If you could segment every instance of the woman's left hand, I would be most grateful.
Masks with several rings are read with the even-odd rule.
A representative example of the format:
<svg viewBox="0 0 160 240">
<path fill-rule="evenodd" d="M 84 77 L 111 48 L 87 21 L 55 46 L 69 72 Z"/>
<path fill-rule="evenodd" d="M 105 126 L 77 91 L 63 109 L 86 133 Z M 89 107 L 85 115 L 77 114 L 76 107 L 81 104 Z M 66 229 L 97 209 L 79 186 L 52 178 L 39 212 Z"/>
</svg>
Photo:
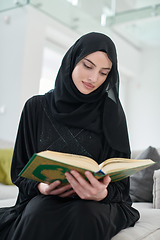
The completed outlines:
<svg viewBox="0 0 160 240">
<path fill-rule="evenodd" d="M 70 173 L 66 172 L 65 174 L 66 178 L 74 190 L 81 199 L 89 200 L 100 201 L 106 197 L 108 193 L 108 192 L 107 188 L 111 180 L 109 176 L 110 175 L 107 175 L 101 180 L 100 181 L 95 178 L 91 172 L 87 171 L 86 170 L 85 175 L 89 181 L 89 182 L 84 179 L 77 171 L 73 170 L 72 169 Z"/>
</svg>

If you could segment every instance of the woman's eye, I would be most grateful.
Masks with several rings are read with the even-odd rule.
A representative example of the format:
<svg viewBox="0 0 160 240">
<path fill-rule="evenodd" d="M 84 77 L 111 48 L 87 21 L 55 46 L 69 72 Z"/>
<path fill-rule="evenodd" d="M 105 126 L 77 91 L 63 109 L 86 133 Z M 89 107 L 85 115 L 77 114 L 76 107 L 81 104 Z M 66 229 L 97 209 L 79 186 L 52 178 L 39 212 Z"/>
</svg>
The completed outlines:
<svg viewBox="0 0 160 240">
<path fill-rule="evenodd" d="M 102 73 L 100 74 L 107 76 L 107 73 L 100 72 Z"/>
<path fill-rule="evenodd" d="M 84 66 L 87 68 L 91 69 L 92 68 L 84 63 Z"/>
</svg>

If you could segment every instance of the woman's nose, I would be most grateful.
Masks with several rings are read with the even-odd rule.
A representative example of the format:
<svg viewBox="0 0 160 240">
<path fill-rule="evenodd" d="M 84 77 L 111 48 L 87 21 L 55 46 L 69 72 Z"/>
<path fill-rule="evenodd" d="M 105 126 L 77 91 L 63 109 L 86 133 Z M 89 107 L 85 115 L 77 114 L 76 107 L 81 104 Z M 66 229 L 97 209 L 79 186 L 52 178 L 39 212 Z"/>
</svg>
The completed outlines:
<svg viewBox="0 0 160 240">
<path fill-rule="evenodd" d="M 94 83 L 98 80 L 98 73 L 94 72 L 89 76 L 90 81 Z"/>
</svg>

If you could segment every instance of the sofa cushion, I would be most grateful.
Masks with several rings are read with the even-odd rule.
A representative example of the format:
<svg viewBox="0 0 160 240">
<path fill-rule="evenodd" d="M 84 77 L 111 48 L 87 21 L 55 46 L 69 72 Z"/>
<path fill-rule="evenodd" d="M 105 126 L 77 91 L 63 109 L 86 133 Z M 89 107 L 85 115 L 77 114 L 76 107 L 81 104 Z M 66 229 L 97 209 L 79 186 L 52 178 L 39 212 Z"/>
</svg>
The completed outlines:
<svg viewBox="0 0 160 240">
<path fill-rule="evenodd" d="M 4 199 L 15 198 L 18 196 L 18 191 L 19 191 L 17 186 L 13 185 L 7 185 L 0 183 L 0 200 Z"/>
<path fill-rule="evenodd" d="M 153 200 L 152 189 L 153 191 L 153 176 L 154 170 L 156 170 L 160 168 L 160 156 L 156 148 L 150 146 L 136 158 L 139 159 L 151 159 L 157 163 L 153 165 L 152 166 L 140 171 L 136 173 L 130 177 L 130 194 L 133 202 L 137 202 L 135 201 L 142 202 L 152 202 Z"/>
<path fill-rule="evenodd" d="M 160 168 L 159 170 L 155 170 L 154 172 L 153 181 L 154 181 L 153 188 L 153 207 L 155 208 L 159 208 L 160 210 Z"/>
<path fill-rule="evenodd" d="M 13 152 L 13 149 L 0 149 L 0 183 L 11 185 L 12 183 L 10 174 L 11 164 Z"/>
<path fill-rule="evenodd" d="M 14 206 L 16 202 L 16 198 L 12 198 L 10 199 L 0 200 L 0 208 L 3 207 L 9 207 Z"/>
<path fill-rule="evenodd" d="M 140 218 L 138 222 L 136 223 L 134 227 L 130 227 L 121 231 L 117 235 L 112 238 L 112 240 L 138 240 L 143 239 L 148 240 L 159 239 L 160 233 L 160 224 L 159 226 L 160 220 L 160 209 L 155 209 L 146 207 L 141 207 L 140 204 L 144 205 L 142 204 L 144 203 L 134 203 L 133 207 L 137 208 L 137 209 L 140 213 Z"/>
</svg>

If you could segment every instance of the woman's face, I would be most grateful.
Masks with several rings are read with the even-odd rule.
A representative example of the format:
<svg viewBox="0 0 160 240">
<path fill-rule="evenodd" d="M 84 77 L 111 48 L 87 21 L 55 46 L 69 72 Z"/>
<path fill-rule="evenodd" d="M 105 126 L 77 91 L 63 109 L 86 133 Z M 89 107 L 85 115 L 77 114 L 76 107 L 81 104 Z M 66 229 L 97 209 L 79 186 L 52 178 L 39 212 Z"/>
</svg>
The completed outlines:
<svg viewBox="0 0 160 240">
<path fill-rule="evenodd" d="M 96 90 L 99 86 L 103 84 L 103 83 L 106 79 L 111 69 L 112 65 L 112 63 L 105 52 L 98 51 L 88 55 L 79 62 L 77 64 L 74 69 L 72 73 L 72 78 L 75 85 L 80 92 L 84 94 L 88 94 Z"/>
</svg>

